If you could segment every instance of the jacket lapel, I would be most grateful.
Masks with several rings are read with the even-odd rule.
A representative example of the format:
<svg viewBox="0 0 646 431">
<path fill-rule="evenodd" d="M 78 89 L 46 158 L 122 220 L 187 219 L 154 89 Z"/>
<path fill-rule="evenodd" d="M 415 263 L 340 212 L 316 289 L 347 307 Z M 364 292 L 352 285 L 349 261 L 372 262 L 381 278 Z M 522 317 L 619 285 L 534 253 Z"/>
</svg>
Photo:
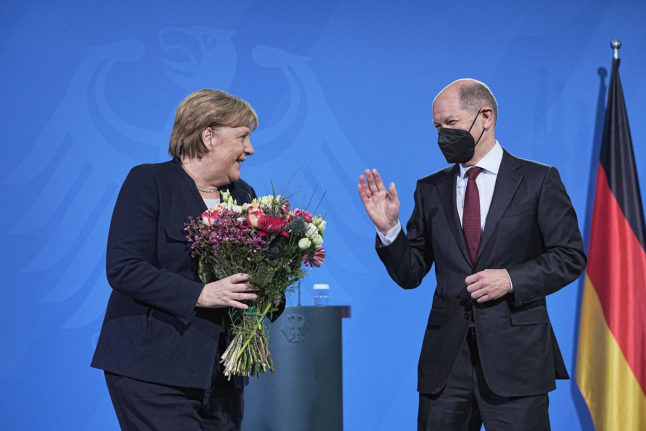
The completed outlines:
<svg viewBox="0 0 646 431">
<path fill-rule="evenodd" d="M 181 195 L 186 204 L 185 207 L 189 214 L 193 214 L 196 216 L 204 212 L 207 208 L 192 178 L 185 172 L 177 158 L 174 158 L 172 161 L 175 171 L 176 178 L 175 178 L 177 185 L 178 183 L 183 190 Z"/>
<path fill-rule="evenodd" d="M 446 217 L 450 231 L 454 235 L 456 243 L 466 261 L 471 265 L 471 260 L 469 256 L 464 235 L 457 210 L 456 195 L 456 187 L 457 177 L 459 173 L 459 168 L 456 163 L 454 166 L 446 169 L 444 178 L 439 181 L 437 187 L 441 205 Z"/>
<path fill-rule="evenodd" d="M 488 213 L 476 261 L 476 263 L 487 243 L 491 238 L 497 226 L 500 219 L 511 202 L 523 178 L 517 171 L 520 166 L 520 161 L 507 152 L 503 150 L 503 156 L 497 177 L 491 204 Z"/>
</svg>

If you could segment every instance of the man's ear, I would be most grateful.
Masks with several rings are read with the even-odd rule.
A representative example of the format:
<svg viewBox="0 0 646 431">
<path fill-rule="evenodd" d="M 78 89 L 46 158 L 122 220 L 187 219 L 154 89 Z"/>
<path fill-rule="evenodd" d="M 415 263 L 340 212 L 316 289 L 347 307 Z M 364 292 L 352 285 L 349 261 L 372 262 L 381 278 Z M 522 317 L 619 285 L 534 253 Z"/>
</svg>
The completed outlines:
<svg viewBox="0 0 646 431">
<path fill-rule="evenodd" d="M 493 109 L 487 106 L 486 106 L 481 109 L 481 115 L 483 119 L 483 125 L 484 129 L 488 129 L 494 126 L 495 122 L 494 114 Z"/>
</svg>

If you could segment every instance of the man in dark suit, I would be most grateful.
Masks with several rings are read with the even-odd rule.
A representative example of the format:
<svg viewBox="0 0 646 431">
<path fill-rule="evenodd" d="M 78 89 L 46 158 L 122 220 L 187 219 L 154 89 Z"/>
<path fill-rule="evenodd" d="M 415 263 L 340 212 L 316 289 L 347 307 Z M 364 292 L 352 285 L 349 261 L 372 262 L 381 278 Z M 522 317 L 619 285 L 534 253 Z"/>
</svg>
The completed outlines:
<svg viewBox="0 0 646 431">
<path fill-rule="evenodd" d="M 549 320 L 545 297 L 575 280 L 583 271 L 586 261 L 576 216 L 556 168 L 514 157 L 503 149 L 494 137 L 498 109 L 494 96 L 485 84 L 471 79 L 461 79 L 450 84 L 439 93 L 433 103 L 433 119 L 439 135 L 437 143 L 451 166 L 418 180 L 414 196 L 415 206 L 404 234 L 399 221 L 399 199 L 393 182 L 387 190 L 377 170 L 367 171 L 360 177 L 359 192 L 367 212 L 378 231 L 377 252 L 394 281 L 406 289 L 417 287 L 434 262 L 437 282 L 418 366 L 418 430 L 479 430 L 483 422 L 487 430 L 546 430 L 550 429 L 547 393 L 555 388 L 555 379 L 569 378 Z"/>
</svg>

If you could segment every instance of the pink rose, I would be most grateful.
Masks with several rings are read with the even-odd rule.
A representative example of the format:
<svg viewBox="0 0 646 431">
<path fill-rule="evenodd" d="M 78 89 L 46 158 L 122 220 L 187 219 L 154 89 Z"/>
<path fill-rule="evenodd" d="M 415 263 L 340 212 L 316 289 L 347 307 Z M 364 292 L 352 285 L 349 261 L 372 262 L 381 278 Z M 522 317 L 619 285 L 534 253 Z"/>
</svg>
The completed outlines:
<svg viewBox="0 0 646 431">
<path fill-rule="evenodd" d="M 307 223 L 311 222 L 313 217 L 312 214 L 305 210 L 297 209 L 296 208 L 293 212 L 294 217 L 300 217 L 304 218 Z"/>
</svg>

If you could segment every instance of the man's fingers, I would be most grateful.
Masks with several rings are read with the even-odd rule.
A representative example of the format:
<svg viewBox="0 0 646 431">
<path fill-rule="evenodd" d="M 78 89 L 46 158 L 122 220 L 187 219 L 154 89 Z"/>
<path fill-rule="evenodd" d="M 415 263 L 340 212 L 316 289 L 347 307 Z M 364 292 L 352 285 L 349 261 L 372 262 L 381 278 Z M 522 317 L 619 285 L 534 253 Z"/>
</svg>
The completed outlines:
<svg viewBox="0 0 646 431">
<path fill-rule="evenodd" d="M 359 190 L 362 197 L 369 199 L 373 197 L 378 194 L 383 195 L 382 192 L 387 191 L 382 179 L 377 169 L 371 169 L 373 170 L 365 169 L 365 175 L 360 175 L 360 181 Z M 394 183 L 391 183 L 389 189 L 391 192 L 394 191 L 394 196 L 397 197 L 397 193 L 394 187 Z"/>
<path fill-rule="evenodd" d="M 497 269 L 487 269 L 474 274 L 465 278 L 466 288 L 472 298 L 482 302 L 494 300 L 506 295 L 509 291 L 511 287 L 508 275 L 505 270 Z"/>
<path fill-rule="evenodd" d="M 380 175 L 376 169 L 371 170 L 367 169 L 365 170 L 367 182 L 370 192 L 373 195 L 377 193 L 381 190 L 383 190 L 383 184 Z"/>
<path fill-rule="evenodd" d="M 471 298 L 479 302 L 483 302 L 488 294 L 486 290 L 484 289 L 478 289 L 472 292 L 471 293 Z"/>
<path fill-rule="evenodd" d="M 369 199 L 375 192 L 376 194 L 374 183 L 374 179 L 370 170 L 365 168 L 365 175 L 360 175 L 360 181 L 359 188 L 362 199 L 363 200 Z"/>
<path fill-rule="evenodd" d="M 365 177 L 367 186 L 370 187 L 374 184 L 374 180 L 375 181 L 371 170 L 367 169 L 365 169 L 364 174 L 365 172 Z"/>
<path fill-rule="evenodd" d="M 469 285 L 474 283 L 480 279 L 480 272 L 477 273 L 473 274 L 472 274 L 466 277 L 465 280 L 466 284 Z"/>
<path fill-rule="evenodd" d="M 475 279 L 474 279 L 470 282 L 471 283 L 467 282 L 467 291 L 471 293 L 476 291 L 483 287 L 479 280 Z"/>
<path fill-rule="evenodd" d="M 389 186 L 389 194 L 391 195 L 391 199 L 394 201 L 398 200 L 398 195 L 395 187 L 395 183 L 393 182 L 391 182 Z"/>
<path fill-rule="evenodd" d="M 369 188 L 367 184 L 365 184 L 365 180 L 364 179 L 364 184 L 359 184 L 358 186 L 358 190 L 360 197 L 364 203 L 364 204 L 368 202 L 371 197 L 371 194 Z"/>
<path fill-rule="evenodd" d="M 366 168 L 365 175 L 360 175 L 360 183 L 358 187 L 360 196 L 364 205 L 368 205 L 371 201 L 381 197 L 380 192 L 384 190 L 383 184 L 376 169 L 370 170 Z"/>
<path fill-rule="evenodd" d="M 384 185 L 383 181 L 377 169 L 373 169 L 372 172 L 375 179 L 375 183 L 376 189 L 378 192 L 385 191 L 386 189 Z"/>
<path fill-rule="evenodd" d="M 359 178 L 359 183 L 358 188 L 361 194 L 366 188 L 367 189 L 368 187 L 366 179 L 364 175 L 360 175 Z"/>
</svg>

